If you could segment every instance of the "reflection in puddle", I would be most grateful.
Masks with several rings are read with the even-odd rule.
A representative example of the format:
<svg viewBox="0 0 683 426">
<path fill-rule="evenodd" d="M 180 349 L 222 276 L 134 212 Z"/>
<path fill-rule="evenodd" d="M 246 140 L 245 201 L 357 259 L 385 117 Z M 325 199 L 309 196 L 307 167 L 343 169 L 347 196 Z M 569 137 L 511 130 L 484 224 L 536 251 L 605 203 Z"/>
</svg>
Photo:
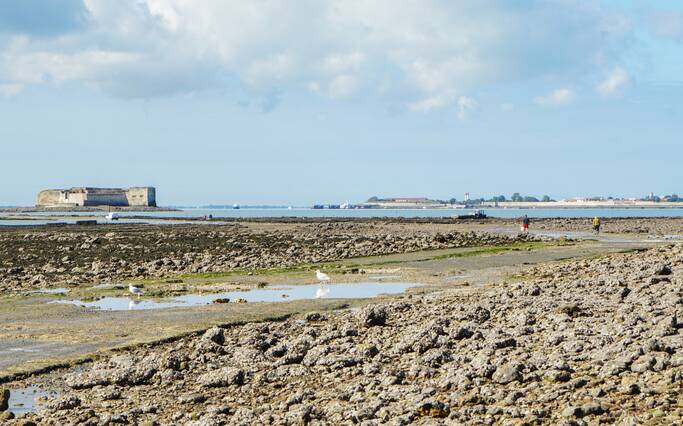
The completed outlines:
<svg viewBox="0 0 683 426">
<path fill-rule="evenodd" d="M 272 289 L 256 289 L 248 291 L 239 291 L 208 294 L 191 294 L 179 296 L 159 301 L 143 299 L 133 299 L 126 297 L 104 297 L 96 301 L 86 302 L 79 300 L 57 300 L 49 303 L 71 304 L 91 308 L 119 311 L 124 310 L 140 310 L 207 305 L 219 299 L 234 301 L 243 300 L 250 303 L 259 302 L 281 302 L 285 300 L 293 300 L 331 298 L 371 298 L 383 294 L 396 294 L 401 293 L 408 289 L 420 285 L 415 283 L 395 283 L 366 282 L 364 283 L 316 285 L 303 285 L 280 287 Z"/>
<path fill-rule="evenodd" d="M 324 286 L 324 287 L 317 288 L 315 296 L 316 299 L 323 298 L 329 294 L 330 293 L 330 289 L 328 287 Z"/>
<path fill-rule="evenodd" d="M 45 390 L 35 386 L 29 386 L 29 387 L 10 390 L 9 407 L 9 411 L 15 415 L 21 415 L 26 413 L 33 412 L 43 407 L 47 398 L 54 398 L 57 394 L 57 392 Z"/>
</svg>

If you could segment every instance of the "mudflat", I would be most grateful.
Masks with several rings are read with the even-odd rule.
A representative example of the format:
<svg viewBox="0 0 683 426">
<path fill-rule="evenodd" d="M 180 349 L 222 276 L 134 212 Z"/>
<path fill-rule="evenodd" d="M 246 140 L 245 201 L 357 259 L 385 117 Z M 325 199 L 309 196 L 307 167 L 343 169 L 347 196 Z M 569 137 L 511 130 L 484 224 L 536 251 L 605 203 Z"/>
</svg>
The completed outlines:
<svg viewBox="0 0 683 426">
<path fill-rule="evenodd" d="M 3 289 L 0 369 L 7 389 L 36 385 L 58 393 L 42 403 L 44 408 L 17 418 L 5 412 L 3 422 L 74 423 L 230 424 L 453 423 L 522 421 L 533 424 L 556 424 L 560 422 L 670 422 L 680 418 L 679 388 L 681 372 L 677 319 L 681 246 L 662 240 L 663 233 L 628 232 L 642 225 L 640 219 L 622 223 L 618 232 L 596 238 L 588 233 L 577 238 L 551 238 L 567 229 L 547 227 L 536 234 L 517 235 L 514 222 L 451 223 L 384 220 L 324 222 L 248 222 L 223 225 L 122 226 L 3 229 L 0 235 L 15 251 L 2 251 L 2 268 L 23 268 L 7 274 Z M 161 300 L 175 295 L 315 284 L 314 269 L 323 269 L 334 281 L 361 284 L 371 279 L 422 284 L 402 294 L 368 299 L 319 299 L 246 304 L 230 303 L 187 308 L 109 312 L 45 302 L 69 298 L 88 300 L 126 295 L 128 282 L 144 285 L 145 298 Z M 193 254 L 187 264 L 151 267 L 159 259 L 184 259 Z M 57 268 L 40 281 L 29 279 L 47 264 Z M 35 294 L 36 289 L 60 287 L 69 290 L 66 294 Z M 134 265 L 118 270 L 120 260 Z M 94 274 L 93 262 L 105 264 Z M 229 263 L 242 255 L 245 263 Z"/>
</svg>

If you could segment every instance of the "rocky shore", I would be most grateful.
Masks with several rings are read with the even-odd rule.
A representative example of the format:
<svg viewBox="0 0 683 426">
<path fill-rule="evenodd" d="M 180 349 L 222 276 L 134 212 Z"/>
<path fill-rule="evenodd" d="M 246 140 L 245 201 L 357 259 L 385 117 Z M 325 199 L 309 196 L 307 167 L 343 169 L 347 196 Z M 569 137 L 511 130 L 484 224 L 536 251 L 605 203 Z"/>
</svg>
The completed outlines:
<svg viewBox="0 0 683 426">
<path fill-rule="evenodd" d="M 682 296 L 683 244 L 642 251 L 529 268 L 523 281 L 474 289 L 451 289 L 425 295 L 406 295 L 394 301 L 369 305 L 359 310 L 324 314 L 310 313 L 301 318 L 223 328 L 216 327 L 198 335 L 150 347 L 142 347 L 53 375 L 51 384 L 66 389 L 62 395 L 48 403 L 48 409 L 27 418 L 42 424 L 165 424 L 210 425 L 233 424 L 619 424 L 679 424 L 683 416 L 681 389 L 683 382 Z"/>
<path fill-rule="evenodd" d="M 683 234 L 683 218 L 672 217 L 668 218 L 649 218 L 636 217 L 632 218 L 602 218 L 601 232 L 605 233 L 628 234 L 648 234 L 656 236 Z M 542 219 L 531 219 L 531 229 L 537 229 L 559 231 L 590 232 L 592 229 L 592 219 L 580 218 L 544 218 Z"/>
<path fill-rule="evenodd" d="M 535 239 L 527 235 L 509 236 L 480 232 L 457 232 L 450 226 L 427 224 L 408 225 L 377 222 L 330 222 L 287 225 L 283 224 L 177 225 L 128 225 L 84 227 L 32 227 L 19 230 L 10 228 L 0 229 L 0 294 L 40 288 L 65 286 L 94 282 L 108 282 L 119 280 L 169 277 L 192 273 L 208 273 L 261 268 L 283 267 L 358 257 L 457 247 L 502 245 Z"/>
</svg>

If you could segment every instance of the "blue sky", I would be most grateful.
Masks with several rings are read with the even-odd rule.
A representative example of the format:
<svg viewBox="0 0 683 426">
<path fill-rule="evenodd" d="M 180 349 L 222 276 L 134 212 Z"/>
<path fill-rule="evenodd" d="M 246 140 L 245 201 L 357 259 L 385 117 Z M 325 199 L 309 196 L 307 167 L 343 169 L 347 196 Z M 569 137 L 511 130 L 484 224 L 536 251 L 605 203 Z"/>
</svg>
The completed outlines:
<svg viewBox="0 0 683 426">
<path fill-rule="evenodd" d="M 156 185 L 161 204 L 242 203 L 305 204 L 364 200 L 370 196 L 426 196 L 442 198 L 520 193 L 561 197 L 580 195 L 640 196 L 649 193 L 683 193 L 682 143 L 683 9 L 680 2 L 607 1 L 313 0 L 226 1 L 198 0 L 28 0 L 0 2 L 0 205 L 31 205 L 38 190 L 49 187 Z"/>
</svg>

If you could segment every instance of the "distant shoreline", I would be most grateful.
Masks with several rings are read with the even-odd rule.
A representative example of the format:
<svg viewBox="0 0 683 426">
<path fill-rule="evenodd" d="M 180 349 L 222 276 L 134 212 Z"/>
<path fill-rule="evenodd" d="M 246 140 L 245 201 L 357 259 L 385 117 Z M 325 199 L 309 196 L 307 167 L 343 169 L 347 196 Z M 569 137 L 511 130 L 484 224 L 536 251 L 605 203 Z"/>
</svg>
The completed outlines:
<svg viewBox="0 0 683 426">
<path fill-rule="evenodd" d="M 408 205 L 404 204 L 396 205 L 371 205 L 365 204 L 364 209 L 391 210 L 416 209 L 453 210 L 490 209 L 604 209 L 654 209 L 683 208 L 683 202 L 618 201 L 599 201 L 573 202 L 552 201 L 548 202 L 485 202 L 477 204 L 467 204 L 469 205 L 457 204 L 453 205 L 447 204 L 420 204 Z"/>
</svg>

